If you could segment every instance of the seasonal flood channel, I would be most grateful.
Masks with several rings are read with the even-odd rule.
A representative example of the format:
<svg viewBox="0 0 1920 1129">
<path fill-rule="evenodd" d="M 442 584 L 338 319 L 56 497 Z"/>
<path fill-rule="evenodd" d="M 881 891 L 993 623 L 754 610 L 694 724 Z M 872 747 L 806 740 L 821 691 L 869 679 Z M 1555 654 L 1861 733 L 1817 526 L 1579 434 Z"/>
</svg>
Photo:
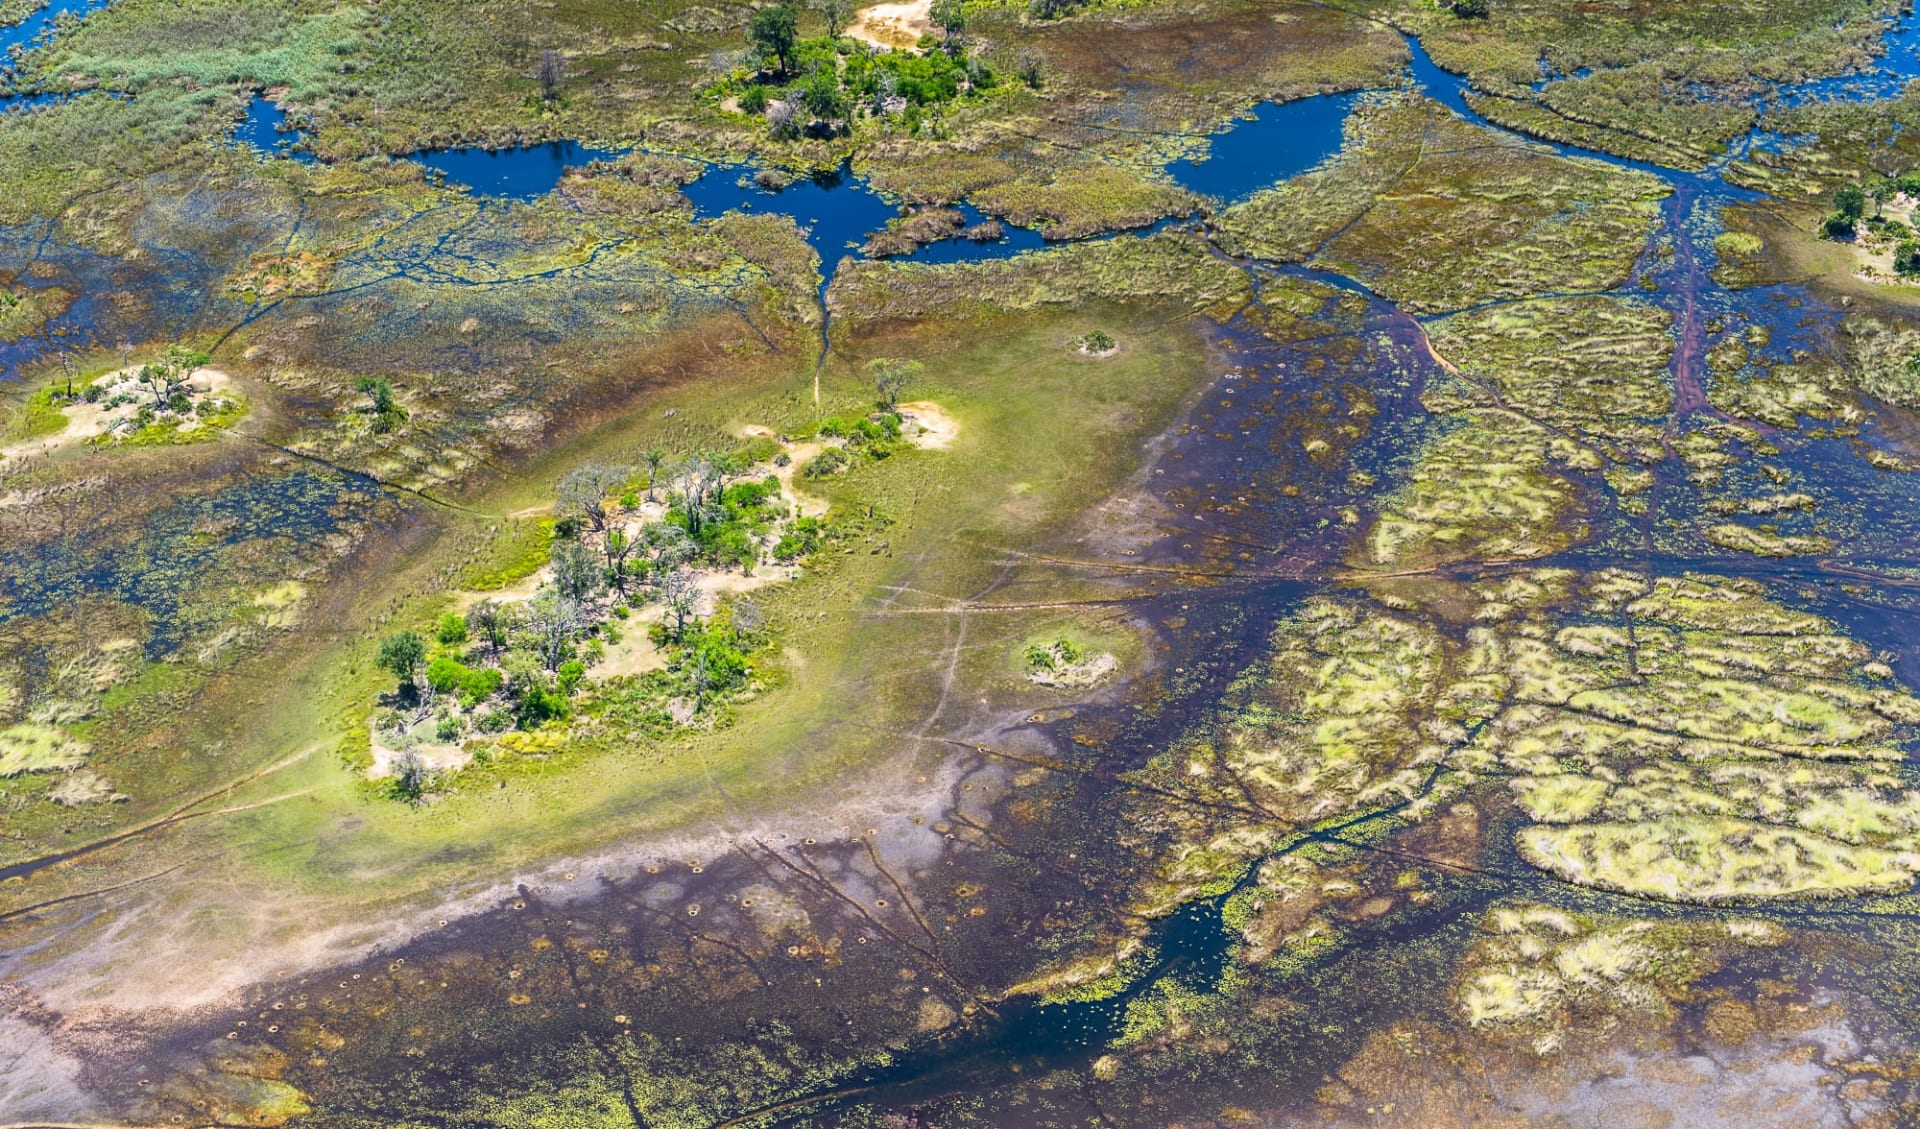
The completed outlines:
<svg viewBox="0 0 1920 1129">
<path fill-rule="evenodd" d="M 540 1061 L 541 1047 L 576 1046 L 587 1060 L 616 1054 L 599 1014 L 683 1004 L 684 1038 L 721 1019 L 786 1027 L 784 1038 L 842 1047 L 867 1022 L 859 1008 L 898 997 L 894 964 L 938 984 L 943 958 L 897 914 L 874 914 L 856 941 L 897 958 L 843 999 L 820 1000 L 812 963 L 783 972 L 722 954 L 729 937 L 759 930 L 749 889 L 808 904 L 822 917 L 844 912 L 827 891 L 832 883 L 886 889 L 867 861 L 898 850 L 944 886 L 1006 890 L 987 920 L 1016 932 L 1023 918 L 1063 911 L 1042 860 L 1049 844 L 1008 840 L 995 852 L 960 849 L 929 829 L 903 842 L 852 832 L 841 842 L 749 844 L 702 868 L 660 863 L 666 874 L 609 880 L 551 894 L 526 889 L 511 907 L 485 912 L 350 969 L 335 969 L 258 995 L 244 1013 L 368 1004 L 381 1017 L 333 1058 L 360 1070 L 287 1076 L 324 1095 L 333 1078 L 391 1077 L 395 1098 L 433 1109 L 435 1097 L 484 1064 Z M 1384 421 L 1346 452 L 1349 464 L 1386 480 L 1433 427 L 1412 422 L 1424 383 L 1440 375 L 1422 322 L 1340 275 L 1246 263 L 1268 285 L 1287 277 L 1326 287 L 1329 311 L 1346 295 L 1359 303 L 1324 341 L 1279 347 L 1235 321 L 1218 329 L 1215 344 L 1229 372 L 1200 399 L 1257 403 L 1256 421 L 1222 443 L 1223 425 L 1204 403 L 1192 408 L 1149 462 L 1154 499 L 1183 515 L 1140 551 L 1150 564 L 1219 564 L 1211 589 L 1153 592 L 1137 609 L 1142 620 L 1182 623 L 1161 633 L 1166 665 L 1192 673 L 1151 712 L 1134 702 L 1090 708 L 1075 723 L 1109 714 L 1115 737 L 1102 757 L 1045 786 L 1091 830 L 1110 834 L 1121 774 L 1165 749 L 1260 652 L 1269 635 L 1342 561 L 1324 531 L 1347 508 L 1368 509 L 1368 488 L 1332 478 L 1291 496 L 1280 487 L 1327 473 L 1277 439 L 1310 397 L 1309 359 L 1331 357 L 1339 379 L 1365 390 Z M 1204 992 L 1222 977 L 1235 939 L 1227 908 L 1264 862 L 1301 850 L 1366 850 L 1373 824 L 1390 825 L 1416 797 L 1292 836 L 1230 885 L 1157 920 L 1142 941 L 1143 966 L 1122 991 L 1086 1001 L 985 1003 L 967 1032 L 881 1062 L 739 1123 L 809 1123 L 851 1100 L 901 1111 L 1006 1074 L 1092 1061 L 1126 1026 L 1128 1004 L 1173 982 Z M 1696 567 L 1783 584 L 1809 609 L 1843 624 L 1876 649 L 1897 652 L 1900 676 L 1920 682 L 1915 603 L 1904 588 L 1838 590 L 1837 574 L 1913 567 L 1917 494 L 1907 477 L 1873 478 L 1840 439 L 1783 439 L 1788 470 L 1863 518 L 1840 566 L 1686 558 L 1665 522 L 1697 519 L 1667 468 L 1652 515 L 1599 531 L 1594 548 L 1530 562 L 1533 567 L 1622 568 L 1672 576 Z M 1648 253 L 1617 297 L 1659 304 L 1672 318 L 1675 417 L 1713 415 L 1700 391 L 1715 323 L 1765 326 L 1780 354 L 1816 335 L 1831 313 L 1792 287 L 1730 291 L 1711 281 L 1713 218 L 1721 206 L 1758 195 L 1725 183 L 1716 168 L 1693 174 L 1556 144 L 1555 153 L 1656 175 L 1671 188 L 1657 236 L 1671 253 Z M 1322 998 L 1292 1025 L 1300 1046 L 1284 1069 L 1308 1086 L 1356 1050 L 1360 1024 L 1329 1036 L 1321 1022 L 1350 1012 L 1393 1017 L 1425 1007 L 1413 986 L 1444 973 L 1445 955 L 1467 943 L 1468 922 L 1519 883 L 1541 903 L 1606 907 L 1625 900 L 1553 883 L 1511 856 L 1433 904 L 1377 930 L 1378 948 L 1418 935 L 1428 942 L 1403 962 L 1366 953 L 1367 935 L 1327 978 Z M 1264 106 L 1213 140 L 1211 160 L 1170 165 L 1169 174 L 1185 188 L 1227 203 L 1313 167 L 1337 151 L 1356 94 Z M 683 190 L 701 219 L 740 209 L 791 216 L 822 260 L 823 291 L 840 259 L 900 211 L 852 174 L 762 188 L 746 165 L 714 164 Z M 478 195 L 527 202 L 551 191 L 567 168 L 619 153 L 564 142 L 497 152 L 457 149 L 416 159 Z M 497 975 L 533 964 L 525 980 L 581 1005 L 523 1025 L 490 1022 L 444 1043 L 464 1048 L 419 1066 L 379 1068 L 438 1013 L 497 1006 Z M 758 977 L 777 1015 L 707 1014 L 693 995 L 669 1002 L 632 987 L 647 963 L 687 968 L 691 980 Z M 1038 232 L 1010 227 L 998 242 L 947 241 L 917 250 L 914 262 L 965 263 L 1045 248 Z M 1422 92 L 1479 126 L 1462 80 L 1438 68 L 1415 41 L 1411 74 Z M 267 153 L 288 151 L 280 110 L 257 98 L 237 137 Z M 956 779 L 946 819 L 997 827 L 996 801 L 962 798 Z M 1808 84 L 1781 97 L 1863 98 L 1883 87 L 1857 79 Z M 1005 802 L 1004 767 L 984 756 L 960 777 Z M 50 559 L 38 568 L 33 605 L 71 597 Z M 1908 16 L 1888 41 L 1902 76 L 1917 70 Z M 296 509 L 302 536 L 327 532 L 325 509 L 304 499 Z M 1235 495 L 1242 503 L 1228 519 L 1200 524 L 1201 503 Z M 532 947 L 604 954 L 582 961 L 518 956 Z M 182 1040 L 196 1044 L 226 1034 L 236 1011 Z M 452 985 L 453 998 L 416 991 L 431 971 Z M 1249 543 L 1265 550 L 1262 564 L 1241 566 L 1234 551 Z M 1089 900 L 1116 897 L 1098 874 L 1085 880 Z M 1065 722 L 1035 724 L 1070 748 Z M 70 580 L 111 586 L 129 583 L 116 575 Z M 1328 341 L 1366 344 L 1336 358 Z M 963 204 L 969 224 L 987 218 Z"/>
<path fill-rule="evenodd" d="M 1339 150 L 1357 94 L 1315 96 L 1284 103 L 1263 103 L 1208 138 L 1208 153 L 1169 163 L 1166 173 L 1179 187 L 1226 204 L 1316 167 Z M 738 211 L 779 214 L 793 219 L 821 260 L 823 297 L 839 262 L 903 212 L 848 169 L 812 177 L 768 179 L 752 164 L 707 161 L 701 174 L 681 188 L 700 220 Z M 632 150 L 595 148 L 568 140 L 499 149 L 459 148 L 429 151 L 406 156 L 449 184 L 465 187 L 480 197 L 528 204 L 553 191 L 568 170 L 623 157 Z M 1034 229 L 1002 221 L 994 235 L 975 239 L 963 235 L 920 246 L 898 257 L 933 265 L 999 259 L 1053 245 Z M 309 161 L 298 125 L 272 100 L 257 94 L 233 137 L 267 155 Z M 964 199 L 954 203 L 970 231 L 993 219 Z M 1169 217 L 1150 229 L 1185 217 Z"/>
</svg>

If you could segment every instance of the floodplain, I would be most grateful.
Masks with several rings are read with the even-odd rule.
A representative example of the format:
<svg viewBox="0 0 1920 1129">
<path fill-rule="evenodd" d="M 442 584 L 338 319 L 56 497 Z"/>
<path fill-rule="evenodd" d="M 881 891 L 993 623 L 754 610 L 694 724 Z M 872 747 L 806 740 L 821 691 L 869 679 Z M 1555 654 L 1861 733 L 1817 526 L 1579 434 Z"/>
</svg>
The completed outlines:
<svg viewBox="0 0 1920 1129">
<path fill-rule="evenodd" d="M 1901 258 L 1912 174 L 1916 17 L 1883 0 L 1638 0 L 1599 12 L 1563 0 L 965 1 L 857 6 L 247 0 L 0 4 L 0 1125 L 289 1126 L 1904 1125 L 1920 1114 L 1914 895 L 1920 872 L 1919 330 Z"/>
</svg>

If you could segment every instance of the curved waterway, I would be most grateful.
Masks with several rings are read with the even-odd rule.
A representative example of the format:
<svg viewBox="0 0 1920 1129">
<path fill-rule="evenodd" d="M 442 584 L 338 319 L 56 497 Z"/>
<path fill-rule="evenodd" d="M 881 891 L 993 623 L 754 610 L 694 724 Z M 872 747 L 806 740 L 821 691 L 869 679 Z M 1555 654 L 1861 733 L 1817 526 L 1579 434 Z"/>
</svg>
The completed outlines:
<svg viewBox="0 0 1920 1129">
<path fill-rule="evenodd" d="M 1013 1000 L 978 1033 L 937 1049 L 914 1054 L 791 1108 L 776 1124 L 815 1124 L 844 1101 L 893 1110 L 982 1086 L 1011 1068 L 1031 1075 L 1062 1066 L 1083 1067 L 1124 1031 L 1127 1005 L 1166 979 L 1203 992 L 1218 980 L 1237 935 L 1222 919 L 1231 891 L 1189 904 L 1155 924 L 1145 942 L 1153 955 L 1149 969 L 1120 993 L 1094 1001 L 1045 1004 Z M 1766 198 L 1724 179 L 1725 166 L 1760 142 L 1792 144 L 1757 127 L 1706 170 L 1691 172 L 1527 136 L 1524 141 L 1568 158 L 1591 160 L 1657 177 L 1671 188 L 1661 222 L 1640 265 L 1616 295 L 1659 303 L 1673 315 L 1675 417 L 1714 413 L 1704 393 L 1709 316 L 1733 313 L 1776 334 L 1776 340 L 1813 347 L 1809 303 L 1800 292 L 1777 286 L 1734 293 L 1712 281 L 1712 236 L 1721 206 Z M 1805 586 L 1804 566 L 1778 561 L 1732 562 L 1715 558 L 1712 569 L 1773 583 L 1800 581 L 1801 593 L 1818 613 L 1842 623 L 1869 644 L 1899 655 L 1900 675 L 1912 681 L 1920 663 L 1911 646 L 1920 635 L 1920 608 L 1898 597 L 1889 603 L 1842 593 L 1830 576 L 1817 591 Z M 1908 12 L 1887 32 L 1887 53 L 1864 72 L 1783 86 L 1770 93 L 1773 105 L 1796 105 L 1812 100 L 1860 101 L 1887 96 L 1920 75 L 1920 26 Z M 1473 111 L 1467 81 L 1438 67 L 1417 40 L 1409 37 L 1411 78 L 1422 93 L 1478 126 L 1510 136 L 1515 134 Z M 1369 824 L 1394 820 L 1399 804 L 1293 837 L 1266 858 L 1276 858 L 1312 845 L 1363 846 L 1347 837 Z M 1623 566 L 1663 573 L 1710 565 L 1672 556 L 1651 544 L 1646 555 L 1634 560 L 1578 554 L 1538 562 L 1592 568 Z M 1819 462 L 1822 480 L 1849 483 L 1867 473 L 1861 461 L 1812 444 L 1788 458 L 1801 466 Z M 1414 322 L 1354 280 L 1309 267 L 1260 264 L 1364 293 L 1379 315 Z M 1896 484 L 1853 483 L 1876 495 L 1873 502 L 1910 509 L 1919 501 L 1904 479 Z M 1465 903 L 1451 903 L 1442 911 L 1451 921 L 1472 920 L 1503 888 L 1496 882 Z M 1269 583 L 1253 602 L 1290 604 L 1299 595 L 1297 582 Z M 1523 878 L 1530 868 L 1512 858 L 1496 880 Z M 1241 151 L 1259 129 L 1230 146 L 1216 145 L 1216 155 Z M 1264 858 L 1248 867 L 1234 889 L 1251 882 Z M 1256 114 L 1253 124 L 1264 130 L 1279 116 Z M 1755 912 L 1791 917 L 1795 910 L 1766 908 Z M 1230 198 L 1240 190 L 1223 179 L 1221 195 Z M 1437 768 L 1424 787 L 1432 789 L 1443 770 Z M 1240 641 L 1242 651 L 1259 644 L 1251 636 Z M 1252 617 L 1269 626 L 1278 616 Z M 1654 253 L 1664 240 L 1672 254 Z"/>
</svg>

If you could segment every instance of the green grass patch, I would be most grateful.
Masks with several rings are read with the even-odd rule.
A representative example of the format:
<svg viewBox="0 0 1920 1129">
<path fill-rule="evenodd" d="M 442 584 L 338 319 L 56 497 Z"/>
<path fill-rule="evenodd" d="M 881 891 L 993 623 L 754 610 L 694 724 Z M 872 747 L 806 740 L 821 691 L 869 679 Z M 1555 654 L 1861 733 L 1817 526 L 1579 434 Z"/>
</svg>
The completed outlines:
<svg viewBox="0 0 1920 1129">
<path fill-rule="evenodd" d="M 534 574 L 549 561 L 555 536 L 553 517 L 539 517 L 530 519 L 509 519 L 482 559 L 469 566 L 456 581 L 458 587 L 476 591 L 495 591 Z"/>
<path fill-rule="evenodd" d="M 28 440 L 59 434 L 67 428 L 69 421 L 62 407 L 64 396 L 58 388 L 46 388 L 34 393 L 19 406 L 8 422 L 7 432 L 10 438 Z"/>
</svg>

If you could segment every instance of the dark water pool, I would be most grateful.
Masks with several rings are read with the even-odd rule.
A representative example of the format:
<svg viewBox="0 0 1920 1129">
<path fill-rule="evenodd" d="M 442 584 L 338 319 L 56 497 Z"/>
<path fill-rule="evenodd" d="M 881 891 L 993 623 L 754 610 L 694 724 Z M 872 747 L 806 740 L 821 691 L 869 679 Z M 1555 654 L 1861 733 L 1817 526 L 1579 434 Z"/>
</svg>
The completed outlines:
<svg viewBox="0 0 1920 1129">
<path fill-rule="evenodd" d="M 696 216 L 708 219 L 731 211 L 770 212 L 790 216 L 802 230 L 828 270 L 843 257 L 856 253 L 869 234 L 884 229 L 888 222 L 901 214 L 898 208 L 845 168 L 832 175 L 795 181 L 781 188 L 769 189 L 756 182 L 752 167 L 718 163 L 682 191 L 693 202 Z M 1038 232 L 1003 223 L 1006 235 L 995 243 L 956 239 L 928 245 L 909 256 L 916 262 L 954 262 L 1006 257 L 1046 245 Z M 969 204 L 958 207 L 970 225 L 990 218 Z"/>
<path fill-rule="evenodd" d="M 11 55 L 16 49 L 25 51 L 52 34 L 60 17 L 67 16 L 82 18 L 106 6 L 109 0 L 49 0 L 46 4 L 19 22 L 0 28 L 0 89 L 6 86 L 11 66 Z M 62 93 L 40 92 L 41 93 L 0 94 L 0 112 L 14 111 L 52 103 L 68 96 Z"/>
<path fill-rule="evenodd" d="M 1358 97 L 1357 93 L 1315 96 L 1285 103 L 1263 102 L 1255 108 L 1250 118 L 1234 122 L 1210 137 L 1208 153 L 1197 159 L 1174 161 L 1166 169 L 1176 182 L 1190 191 L 1231 203 L 1314 168 L 1341 148 L 1344 127 Z"/>
<path fill-rule="evenodd" d="M 265 155 L 288 157 L 305 162 L 313 162 L 316 158 L 298 147 L 305 141 L 305 135 L 290 118 L 285 110 L 263 94 L 256 94 L 250 103 L 245 115 L 233 134 L 233 141 L 251 146 Z"/>
<path fill-rule="evenodd" d="M 504 149 L 469 147 L 422 152 L 407 157 L 452 183 L 462 185 L 479 194 L 528 202 L 554 190 L 566 170 L 620 157 L 630 150 L 592 148 L 572 139 Z"/>
</svg>

